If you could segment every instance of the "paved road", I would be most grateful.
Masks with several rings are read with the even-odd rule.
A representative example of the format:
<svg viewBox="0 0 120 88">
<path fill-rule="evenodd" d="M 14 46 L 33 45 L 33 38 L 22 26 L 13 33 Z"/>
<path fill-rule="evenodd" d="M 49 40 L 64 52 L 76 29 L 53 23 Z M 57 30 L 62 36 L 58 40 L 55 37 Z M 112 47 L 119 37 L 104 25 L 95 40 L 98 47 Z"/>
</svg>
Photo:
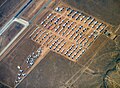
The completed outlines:
<svg viewBox="0 0 120 88">
<path fill-rule="evenodd" d="M 15 17 L 17 17 L 22 13 L 25 8 L 27 8 L 27 7 L 30 3 L 31 2 L 34 0 L 29 0 L 29 2 L 23 6 L 21 10 L 7 23 L 0 32 L 0 36 L 11 24 L 15 21 L 16 21 L 17 18 Z M 42 7 L 37 13 L 37 14 L 36 13 L 32 19 L 33 20 L 34 20 L 36 16 L 41 13 L 44 9 L 44 7 L 48 6 L 49 4 L 52 0 L 48 0 L 48 2 L 45 2 L 47 3 L 43 6 Z M 15 36 L 15 39 L 13 39 L 11 43 L 10 42 L 9 46 L 5 47 L 5 50 L 3 50 L 0 54 L 1 55 L 4 53 L 7 48 L 11 45 L 18 36 Z M 28 25 L 28 23 L 26 27 L 26 23 L 24 24 L 24 22 L 20 20 L 17 20 L 17 22 L 20 21 L 19 23 L 23 24 L 25 27 L 24 26 L 24 30 Z M 20 32 L 19 34 L 21 34 Z M 23 30 L 23 29 L 22 28 L 22 30 Z"/>
<path fill-rule="evenodd" d="M 10 47 L 20 34 L 28 27 L 29 23 L 26 21 L 22 19 L 19 19 L 15 18 L 12 23 L 15 22 L 17 22 L 25 26 L 21 29 L 21 30 L 10 42 L 0 53 L 0 56 Z"/>
<path fill-rule="evenodd" d="M 28 6 L 33 2 L 31 1 L 35 1 L 33 0 L 29 0 L 22 8 L 15 16 L 16 19 Z"/>
<path fill-rule="evenodd" d="M 24 6 L 20 9 L 21 10 L 17 12 L 14 17 L 11 18 L 2 28 L 1 30 L 0 28 L 0 34 L 1 36 L 3 32 L 12 24 L 14 19 L 17 18 L 28 6 L 35 0 L 29 0 L 28 2 L 23 5 Z"/>
</svg>

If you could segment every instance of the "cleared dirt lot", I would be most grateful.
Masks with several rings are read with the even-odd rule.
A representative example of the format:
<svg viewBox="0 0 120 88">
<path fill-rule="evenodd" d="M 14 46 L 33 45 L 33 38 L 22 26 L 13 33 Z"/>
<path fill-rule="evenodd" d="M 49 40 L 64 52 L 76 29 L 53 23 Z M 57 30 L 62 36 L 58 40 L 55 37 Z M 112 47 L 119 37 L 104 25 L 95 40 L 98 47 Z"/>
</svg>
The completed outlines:
<svg viewBox="0 0 120 88">
<path fill-rule="evenodd" d="M 31 38 L 34 41 L 42 45 L 47 47 L 52 50 L 59 53 L 64 56 L 65 56 L 71 60 L 74 61 L 78 60 L 89 48 L 97 38 L 101 34 L 102 34 L 104 30 L 106 30 L 109 25 L 110 27 L 112 26 L 94 17 L 93 16 L 74 8 L 69 5 L 67 5 L 64 3 L 60 3 L 59 5 L 55 6 L 53 7 L 55 8 L 47 8 L 47 12 L 40 15 L 38 20 L 37 25 L 40 27 L 37 29 L 33 29 L 36 30 L 32 33 Z M 64 40 L 60 42 L 61 39 L 65 39 Z M 42 15 L 44 14 L 44 16 Z M 55 37 L 52 37 L 53 36 Z M 52 41 L 49 41 L 50 40 Z"/>
</svg>

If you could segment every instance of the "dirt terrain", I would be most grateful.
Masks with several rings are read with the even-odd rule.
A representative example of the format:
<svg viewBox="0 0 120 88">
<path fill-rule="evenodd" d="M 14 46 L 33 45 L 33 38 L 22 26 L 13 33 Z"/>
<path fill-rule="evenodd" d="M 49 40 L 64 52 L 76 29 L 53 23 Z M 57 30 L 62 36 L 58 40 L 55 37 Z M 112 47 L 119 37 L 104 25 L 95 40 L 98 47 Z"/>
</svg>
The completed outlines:
<svg viewBox="0 0 120 88">
<path fill-rule="evenodd" d="M 58 1 L 60 0 L 46 0 L 42 2 L 39 0 L 34 0 L 37 2 L 33 2 L 19 17 L 28 21 L 29 21 L 30 25 L 26 29 L 15 41 L 11 47 L 10 45 L 11 50 L 7 50 L 0 58 L 0 83 L 0 87 L 5 88 L 15 88 L 13 87 L 20 88 L 120 88 L 120 25 L 119 27 L 120 21 L 120 9 L 119 0 L 103 0 L 64 0 Z M 2 85 L 4 83 L 5 87 Z"/>
</svg>

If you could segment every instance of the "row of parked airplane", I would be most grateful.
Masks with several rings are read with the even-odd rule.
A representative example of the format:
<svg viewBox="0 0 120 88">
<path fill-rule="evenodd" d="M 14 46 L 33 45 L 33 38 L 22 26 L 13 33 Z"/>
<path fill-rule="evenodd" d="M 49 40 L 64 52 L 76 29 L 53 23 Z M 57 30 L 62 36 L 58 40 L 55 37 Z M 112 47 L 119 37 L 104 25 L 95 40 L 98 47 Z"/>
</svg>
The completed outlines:
<svg viewBox="0 0 120 88">
<path fill-rule="evenodd" d="M 105 26 L 100 30 L 100 32 L 103 31 L 106 26 L 106 24 L 103 24 L 103 23 L 98 22 L 94 17 L 91 16 L 88 16 L 85 14 L 83 12 L 77 11 L 72 9 L 72 8 L 69 8 L 69 7 L 57 7 L 55 8 L 55 11 L 57 11 L 57 12 L 62 12 L 63 10 L 65 10 L 65 12 L 67 12 L 67 16 L 69 16 L 69 17 L 71 16 L 73 18 L 75 17 L 75 20 L 80 20 L 80 21 L 83 21 L 84 20 L 84 23 L 87 23 L 87 21 L 89 26 L 90 26 L 93 28 L 98 24 L 98 26 L 96 28 L 97 31 L 103 25 Z M 92 26 L 91 24 L 93 24 Z M 69 13 L 68 13 L 69 12 Z M 85 19 L 85 20 L 84 19 Z M 89 22 L 88 21 L 89 21 Z"/>
<path fill-rule="evenodd" d="M 27 57 L 26 62 L 26 64 L 29 66 L 26 68 L 29 68 L 33 65 L 36 60 L 40 55 L 42 52 L 42 48 L 37 48 L 39 49 L 35 52 L 31 52 L 33 53 Z M 27 76 L 27 73 L 23 70 L 21 66 L 17 66 L 18 71 L 19 69 L 17 76 L 16 81 L 15 79 L 15 84 L 21 83 L 20 82 L 25 76 Z"/>
</svg>

